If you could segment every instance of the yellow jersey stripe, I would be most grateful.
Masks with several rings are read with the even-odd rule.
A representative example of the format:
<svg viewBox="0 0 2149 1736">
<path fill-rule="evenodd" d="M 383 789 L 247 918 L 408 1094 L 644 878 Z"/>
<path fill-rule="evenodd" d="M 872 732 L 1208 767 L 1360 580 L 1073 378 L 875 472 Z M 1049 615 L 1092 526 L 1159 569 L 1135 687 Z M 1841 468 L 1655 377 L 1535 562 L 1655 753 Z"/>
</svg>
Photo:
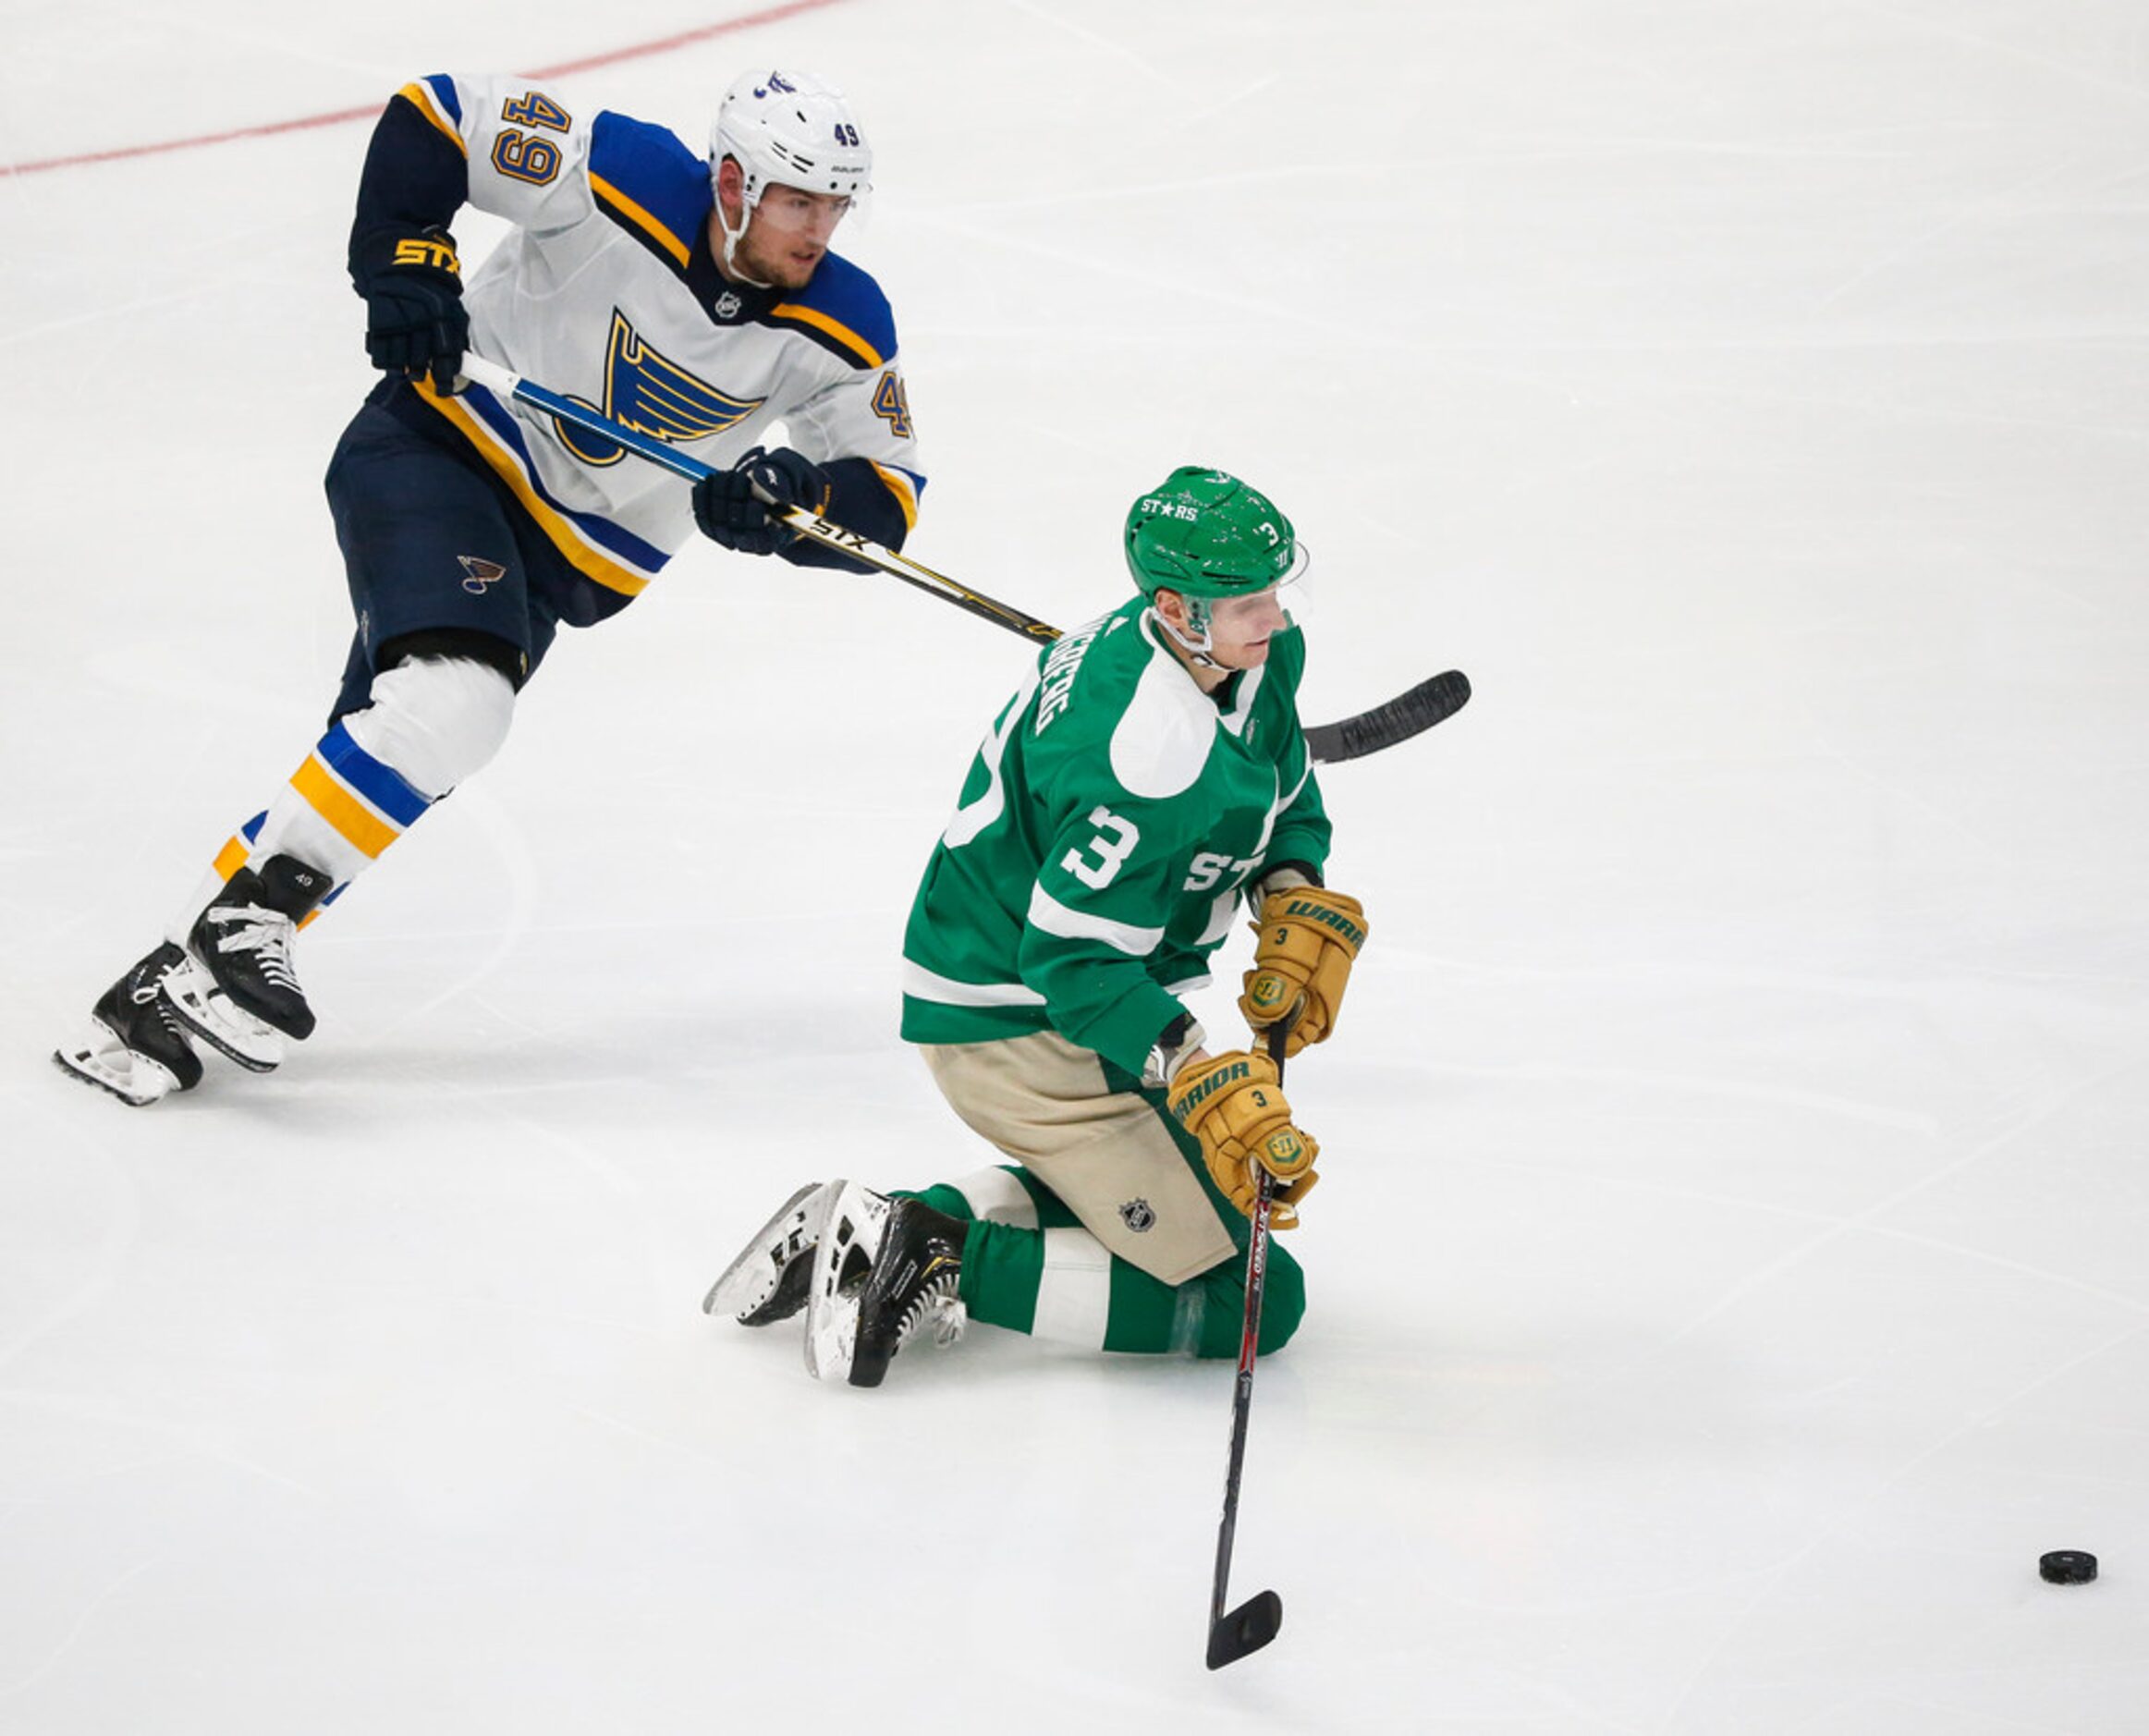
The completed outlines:
<svg viewBox="0 0 2149 1736">
<path fill-rule="evenodd" d="M 594 193 L 662 246 L 676 261 L 682 270 L 689 267 L 691 247 L 641 205 L 602 177 L 591 172 L 588 178 Z"/>
<path fill-rule="evenodd" d="M 458 151 L 468 158 L 467 145 L 453 119 L 440 109 L 429 86 L 422 80 L 416 80 L 402 87 L 398 93 L 411 103 L 424 117 L 454 143 Z"/>
<path fill-rule="evenodd" d="M 909 478 L 899 471 L 874 462 L 873 468 L 897 500 L 904 517 L 907 530 L 914 530 L 917 522 L 917 498 Z"/>
<path fill-rule="evenodd" d="M 868 342 L 849 327 L 821 312 L 800 304 L 780 303 L 770 310 L 770 317 L 791 320 L 812 325 L 826 333 L 862 359 L 869 367 L 883 366 L 884 359 Z"/>
<path fill-rule="evenodd" d="M 250 853 L 250 848 L 242 837 L 236 835 L 229 838 L 217 854 L 213 864 L 213 871 L 222 880 L 226 881 L 245 864 Z"/>
<path fill-rule="evenodd" d="M 455 398 L 440 397 L 427 379 L 414 382 L 421 396 L 453 422 L 514 493 L 519 502 L 569 563 L 584 576 L 605 588 L 629 597 L 638 596 L 649 584 L 649 579 L 629 569 L 592 546 L 567 518 L 543 499 L 518 460 L 482 422 Z"/>
<path fill-rule="evenodd" d="M 380 818 L 334 777 L 316 754 L 310 755 L 289 780 L 299 795 L 349 843 L 369 858 L 376 859 L 401 835 L 398 829 Z"/>
</svg>

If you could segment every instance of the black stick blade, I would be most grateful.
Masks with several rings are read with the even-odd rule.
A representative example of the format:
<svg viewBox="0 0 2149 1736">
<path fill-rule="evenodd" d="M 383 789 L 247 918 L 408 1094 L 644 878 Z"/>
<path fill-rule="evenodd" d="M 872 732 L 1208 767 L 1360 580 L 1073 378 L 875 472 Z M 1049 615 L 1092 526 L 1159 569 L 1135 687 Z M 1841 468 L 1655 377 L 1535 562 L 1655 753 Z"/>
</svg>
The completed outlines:
<svg viewBox="0 0 2149 1736">
<path fill-rule="evenodd" d="M 1468 679 L 1457 669 L 1430 678 L 1387 703 L 1349 718 L 1307 727 L 1304 732 L 1313 760 L 1326 764 L 1357 758 L 1386 749 L 1434 727 L 1466 705 L 1471 691 Z"/>
<path fill-rule="evenodd" d="M 1210 1671 L 1219 1669 L 1269 1644 L 1279 1633 L 1283 1612 L 1279 1595 L 1267 1589 L 1211 1623 L 1205 1661 Z"/>
</svg>

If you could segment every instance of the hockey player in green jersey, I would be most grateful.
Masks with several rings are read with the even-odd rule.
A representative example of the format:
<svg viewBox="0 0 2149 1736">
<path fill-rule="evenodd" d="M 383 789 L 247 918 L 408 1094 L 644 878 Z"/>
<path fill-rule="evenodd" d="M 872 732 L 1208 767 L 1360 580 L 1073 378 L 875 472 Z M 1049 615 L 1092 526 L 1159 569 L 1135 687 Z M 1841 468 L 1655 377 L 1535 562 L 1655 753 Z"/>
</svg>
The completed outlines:
<svg viewBox="0 0 2149 1736">
<path fill-rule="evenodd" d="M 851 1180 L 811 1184 L 788 1200 L 714 1284 L 705 1308 L 761 1326 L 807 1310 L 807 1365 L 815 1375 L 874 1387 L 901 1345 L 923 1329 L 948 1343 L 967 1318 L 1105 1351 L 1236 1355 L 1257 1164 L 1276 1180 L 1274 1228 L 1290 1229 L 1315 1178 L 1316 1143 L 1296 1128 L 1272 1061 L 1257 1049 L 1215 1053 L 1180 996 L 1201 984 L 1242 902 L 1258 914 L 1260 939 L 1239 1007 L 1257 1033 L 1288 1018 L 1287 1054 L 1327 1037 L 1367 926 L 1358 901 L 1322 887 L 1331 833 L 1295 708 L 1304 646 L 1278 595 L 1302 564 L 1290 522 L 1264 495 L 1224 472 L 1182 467 L 1130 508 L 1123 542 L 1141 594 L 1054 644 L 994 720 L 918 890 L 906 934 L 902 1035 L 920 1045 L 939 1088 L 961 1119 L 1012 1161 L 956 1181 L 883 1195 Z M 1288 1341 L 1304 1311 L 1300 1268 L 1278 1247 L 1270 1253 L 1261 1350 Z"/>
</svg>

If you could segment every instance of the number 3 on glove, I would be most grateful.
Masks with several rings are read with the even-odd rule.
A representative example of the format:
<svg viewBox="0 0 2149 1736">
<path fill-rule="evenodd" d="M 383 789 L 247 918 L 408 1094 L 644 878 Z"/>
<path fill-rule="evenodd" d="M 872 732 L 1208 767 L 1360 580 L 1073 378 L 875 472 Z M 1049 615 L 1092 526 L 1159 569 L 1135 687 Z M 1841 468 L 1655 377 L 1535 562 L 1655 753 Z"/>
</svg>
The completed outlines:
<svg viewBox="0 0 2149 1736">
<path fill-rule="evenodd" d="M 1370 933 L 1360 901 L 1348 896 L 1310 885 L 1270 894 L 1263 902 L 1254 967 L 1245 973 L 1239 1009 L 1256 1033 L 1300 1009 L 1285 1039 L 1285 1056 L 1293 1057 L 1305 1046 L 1324 1041 L 1332 1032 L 1352 964 Z"/>
<path fill-rule="evenodd" d="M 1275 1180 L 1270 1227 L 1278 1233 L 1298 1226 L 1298 1204 L 1319 1180 L 1313 1167 L 1319 1145 L 1292 1123 L 1290 1107 L 1283 1094 L 1275 1062 L 1267 1055 L 1233 1051 L 1184 1066 L 1173 1082 L 1168 1107 L 1183 1128 L 1199 1140 L 1212 1179 L 1237 1208 L 1252 1217 L 1257 1200 L 1256 1169 L 1264 1169 Z"/>
</svg>

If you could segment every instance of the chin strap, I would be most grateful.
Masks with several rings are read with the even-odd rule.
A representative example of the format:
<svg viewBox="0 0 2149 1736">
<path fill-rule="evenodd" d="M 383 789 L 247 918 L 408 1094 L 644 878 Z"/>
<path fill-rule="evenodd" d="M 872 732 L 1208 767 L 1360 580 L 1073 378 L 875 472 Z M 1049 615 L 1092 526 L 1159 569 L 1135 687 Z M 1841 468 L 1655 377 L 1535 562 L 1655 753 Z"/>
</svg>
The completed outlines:
<svg viewBox="0 0 2149 1736">
<path fill-rule="evenodd" d="M 725 220 L 721 196 L 714 202 L 714 214 L 723 239 L 721 265 L 727 276 L 753 287 L 764 289 L 773 287 L 749 276 L 736 267 L 735 255 L 737 247 L 751 216 L 752 204 L 744 204 L 741 225 L 735 231 Z"/>
<path fill-rule="evenodd" d="M 1176 629 L 1152 605 L 1146 611 L 1147 617 L 1199 666 L 1212 670 L 1220 670 L 1224 667 L 1210 654 L 1213 642 L 1204 628 L 1200 641 L 1190 640 Z M 1190 601 L 1190 617 L 1193 605 Z"/>
</svg>

